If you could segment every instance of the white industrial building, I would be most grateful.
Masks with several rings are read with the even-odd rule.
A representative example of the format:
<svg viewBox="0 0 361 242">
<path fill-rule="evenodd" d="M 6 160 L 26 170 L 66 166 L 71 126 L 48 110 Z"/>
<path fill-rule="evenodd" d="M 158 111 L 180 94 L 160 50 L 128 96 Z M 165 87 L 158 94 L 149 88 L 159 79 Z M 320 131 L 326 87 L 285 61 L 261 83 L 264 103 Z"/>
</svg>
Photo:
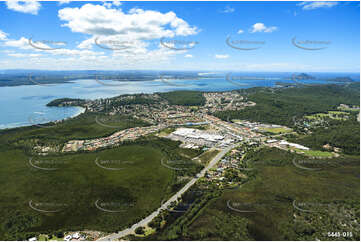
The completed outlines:
<svg viewBox="0 0 361 242">
<path fill-rule="evenodd" d="M 182 136 L 182 137 L 196 139 L 201 139 L 212 142 L 217 142 L 222 140 L 225 138 L 221 135 L 215 134 L 211 134 L 200 130 L 189 128 L 179 128 L 171 134 L 175 135 Z"/>
</svg>

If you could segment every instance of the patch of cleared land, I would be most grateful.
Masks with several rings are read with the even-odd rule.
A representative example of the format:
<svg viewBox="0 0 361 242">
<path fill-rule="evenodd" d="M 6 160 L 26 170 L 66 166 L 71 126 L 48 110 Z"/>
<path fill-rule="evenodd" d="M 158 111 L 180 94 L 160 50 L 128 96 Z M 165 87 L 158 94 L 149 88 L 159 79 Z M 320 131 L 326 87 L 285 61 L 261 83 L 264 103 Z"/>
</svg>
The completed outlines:
<svg viewBox="0 0 361 242">
<path fill-rule="evenodd" d="M 304 153 L 305 155 L 315 157 L 330 158 L 334 156 L 334 153 L 324 151 L 312 150 L 307 150 L 293 149 L 296 151 L 300 153 Z"/>
<path fill-rule="evenodd" d="M 349 113 L 340 111 L 329 111 L 326 113 L 317 113 L 312 115 L 308 115 L 304 117 L 310 120 L 318 120 L 322 119 L 327 118 L 338 120 L 347 120 L 349 116 Z"/>
<path fill-rule="evenodd" d="M 263 128 L 260 130 L 267 132 L 275 134 L 288 133 L 292 132 L 293 130 L 289 128 L 281 127 L 277 128 L 279 127 L 275 128 Z"/>
<path fill-rule="evenodd" d="M 219 153 L 219 150 L 213 149 L 214 150 L 209 150 L 200 155 L 198 158 L 201 162 L 202 164 L 206 164 L 214 157 Z"/>
</svg>

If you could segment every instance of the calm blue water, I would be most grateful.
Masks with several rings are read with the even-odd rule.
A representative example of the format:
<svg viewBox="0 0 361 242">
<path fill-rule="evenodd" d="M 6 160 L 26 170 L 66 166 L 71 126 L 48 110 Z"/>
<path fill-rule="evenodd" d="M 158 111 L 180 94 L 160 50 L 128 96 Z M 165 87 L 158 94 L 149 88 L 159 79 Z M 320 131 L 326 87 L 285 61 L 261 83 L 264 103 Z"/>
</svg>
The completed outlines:
<svg viewBox="0 0 361 242">
<path fill-rule="evenodd" d="M 60 120 L 77 115 L 84 111 L 82 108 L 74 107 L 46 107 L 46 104 L 55 99 L 64 97 L 73 98 L 92 99 L 112 97 L 123 94 L 147 93 L 162 92 L 177 90 L 219 91 L 224 91 L 261 86 L 275 86 L 275 82 L 290 82 L 290 81 L 275 76 L 268 80 L 238 80 L 235 76 L 230 83 L 223 77 L 193 80 L 164 80 L 129 82 L 105 81 L 98 82 L 94 80 L 76 80 L 71 83 L 52 85 L 32 85 L 9 87 L 0 87 L 0 129 L 32 125 L 51 121 Z M 323 81 L 317 81 L 317 83 L 327 83 Z"/>
</svg>

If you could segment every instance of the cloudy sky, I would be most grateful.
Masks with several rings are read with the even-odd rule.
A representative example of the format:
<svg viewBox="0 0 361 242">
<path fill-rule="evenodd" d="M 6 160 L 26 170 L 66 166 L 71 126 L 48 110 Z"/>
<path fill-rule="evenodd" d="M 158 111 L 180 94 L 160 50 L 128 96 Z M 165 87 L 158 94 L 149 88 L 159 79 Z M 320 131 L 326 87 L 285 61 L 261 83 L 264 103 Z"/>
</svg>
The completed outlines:
<svg viewBox="0 0 361 242">
<path fill-rule="evenodd" d="M 86 69 L 111 70 L 205 70 L 260 71 L 280 71 L 359 72 L 360 60 L 360 27 L 359 2 L 198 2 L 137 2 L 115 1 L 72 1 L 48 2 L 27 0 L 0 2 L 0 30 L 0 69 L 23 69 L 82 70 Z"/>
</svg>

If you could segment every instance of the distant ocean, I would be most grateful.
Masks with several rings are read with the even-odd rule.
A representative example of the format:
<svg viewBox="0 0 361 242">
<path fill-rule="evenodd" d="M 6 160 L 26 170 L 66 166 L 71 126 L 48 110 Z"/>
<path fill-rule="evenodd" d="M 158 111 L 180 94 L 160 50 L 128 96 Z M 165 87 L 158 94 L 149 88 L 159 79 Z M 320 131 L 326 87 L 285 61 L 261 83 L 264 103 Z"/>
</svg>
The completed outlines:
<svg viewBox="0 0 361 242">
<path fill-rule="evenodd" d="M 164 92 L 176 90 L 218 91 L 228 91 L 242 88 L 261 87 L 275 87 L 277 82 L 290 83 L 289 78 L 286 78 L 287 74 L 267 73 L 248 74 L 246 73 L 231 73 L 228 79 L 220 76 L 191 80 L 175 80 L 167 79 L 150 81 L 122 82 L 106 80 L 102 81 L 88 80 L 76 80 L 70 83 L 51 85 L 32 85 L 8 87 L 0 87 L 0 129 L 11 128 L 36 124 L 46 123 L 52 121 L 60 120 L 78 115 L 84 111 L 81 107 L 47 107 L 46 104 L 55 99 L 62 98 L 73 98 L 90 99 L 107 98 L 125 94 Z M 330 83 L 322 80 L 322 78 L 350 76 L 349 74 L 338 74 L 321 74 L 320 80 L 316 81 L 305 81 L 308 83 Z M 353 74 L 352 79 L 359 81 L 358 74 Z M 246 79 L 251 75 L 256 78 L 251 80 Z M 267 77 L 267 79 L 259 79 L 263 77 Z"/>
</svg>

